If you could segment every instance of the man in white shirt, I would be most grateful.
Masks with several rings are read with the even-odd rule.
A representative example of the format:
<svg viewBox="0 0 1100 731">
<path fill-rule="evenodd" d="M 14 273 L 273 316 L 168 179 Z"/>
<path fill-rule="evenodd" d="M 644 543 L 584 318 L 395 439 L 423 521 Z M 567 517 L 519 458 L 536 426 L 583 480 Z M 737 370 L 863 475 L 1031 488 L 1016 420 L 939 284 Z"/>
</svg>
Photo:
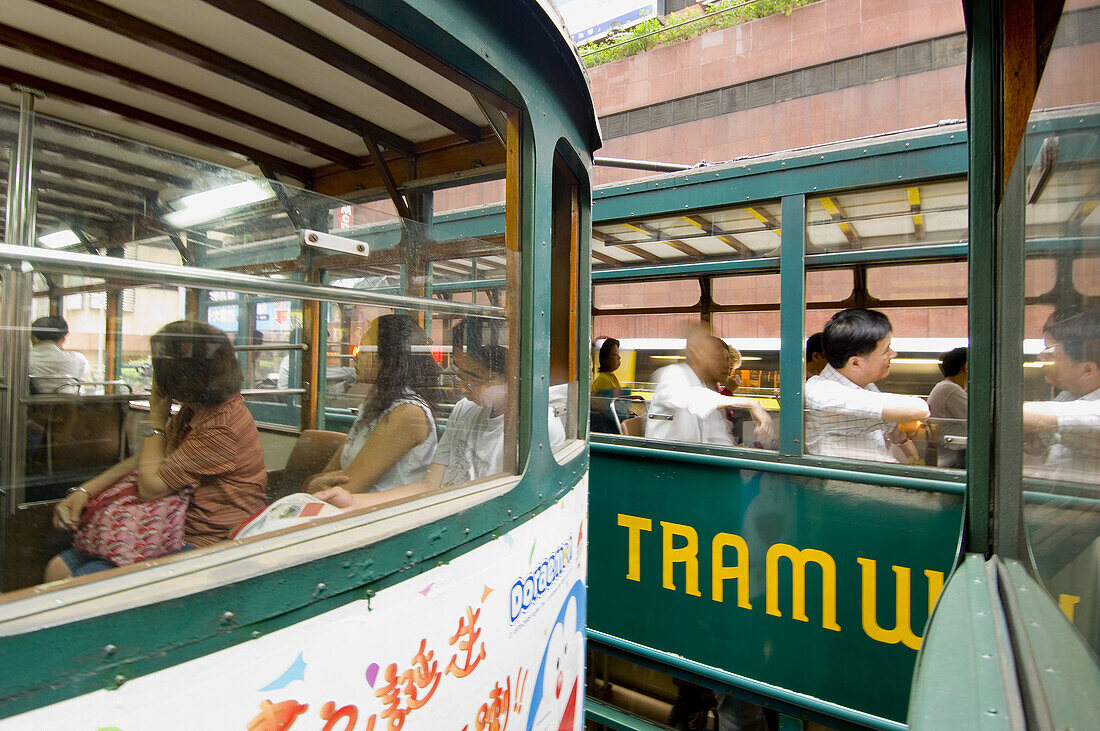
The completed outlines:
<svg viewBox="0 0 1100 731">
<path fill-rule="evenodd" d="M 755 442 L 773 442 L 775 437 L 771 419 L 759 402 L 753 399 L 721 395 L 717 390 L 717 384 L 726 380 L 729 375 L 728 352 L 724 342 L 703 328 L 697 328 L 688 335 L 685 362 L 667 366 L 657 371 L 657 385 L 649 408 L 645 436 L 656 439 L 697 443 L 731 445 L 735 444 L 724 409 L 730 407 L 747 409 L 755 422 Z"/>
<path fill-rule="evenodd" d="M 891 348 L 892 327 L 885 314 L 872 310 L 852 308 L 836 313 L 825 326 L 822 339 L 823 351 L 828 362 L 821 374 L 810 378 L 805 385 L 805 447 L 808 454 L 890 462 L 898 462 L 893 453 L 893 445 L 900 445 L 912 462 L 916 462 L 916 451 L 908 437 L 898 428 L 899 424 L 928 418 L 929 410 L 924 401 L 918 397 L 880 392 L 875 383 L 888 375 L 891 360 L 898 354 Z"/>
<path fill-rule="evenodd" d="M 28 372 L 32 393 L 54 393 L 77 394 L 79 389 L 77 383 L 88 379 L 89 367 L 87 359 L 81 353 L 63 350 L 62 347 L 70 330 L 64 318 L 51 316 L 39 318 L 32 323 L 31 330 L 32 345 L 29 355 Z"/>
<path fill-rule="evenodd" d="M 933 388 L 928 399 L 928 405 L 937 433 L 938 444 L 937 465 L 941 467 L 963 467 L 964 448 L 943 439 L 948 436 L 965 436 L 968 405 L 967 382 L 967 348 L 961 347 L 942 353 L 939 366 L 944 379 Z"/>
<path fill-rule="evenodd" d="M 1043 373 L 1048 382 L 1063 391 L 1052 401 L 1028 402 L 1023 405 L 1024 428 L 1029 437 L 1040 436 L 1045 452 L 1040 456 L 1041 466 L 1028 467 L 1029 474 L 1054 479 L 1065 479 L 1096 484 L 1100 473 L 1100 373 L 1100 308 L 1055 313 L 1044 328 L 1046 348 L 1040 356 L 1047 363 Z M 1031 438 L 1029 445 L 1037 443 Z"/>
</svg>

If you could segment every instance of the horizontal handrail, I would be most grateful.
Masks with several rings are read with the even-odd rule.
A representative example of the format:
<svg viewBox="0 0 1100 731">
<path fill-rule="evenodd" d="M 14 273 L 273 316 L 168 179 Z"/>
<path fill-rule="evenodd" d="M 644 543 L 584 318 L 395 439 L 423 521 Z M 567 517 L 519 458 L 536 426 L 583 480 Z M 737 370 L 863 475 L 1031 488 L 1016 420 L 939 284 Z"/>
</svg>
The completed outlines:
<svg viewBox="0 0 1100 731">
<path fill-rule="evenodd" d="M 198 268 L 20 246 L 0 245 L 0 265 L 27 267 L 40 272 L 63 274 L 79 273 L 87 276 L 122 279 L 130 283 L 161 284 L 191 288 L 223 290 L 350 304 L 359 304 L 504 319 L 503 307 L 381 293 L 263 277 L 222 270 L 206 270 Z"/>
<path fill-rule="evenodd" d="M 799 477 L 826 479 L 959 495 L 964 495 L 966 484 L 881 472 L 865 472 L 789 462 L 754 459 L 738 456 L 676 451 L 678 445 L 655 442 L 651 445 L 637 446 L 601 441 L 591 441 L 592 451 L 649 459 L 663 459 L 789 475 Z"/>
</svg>

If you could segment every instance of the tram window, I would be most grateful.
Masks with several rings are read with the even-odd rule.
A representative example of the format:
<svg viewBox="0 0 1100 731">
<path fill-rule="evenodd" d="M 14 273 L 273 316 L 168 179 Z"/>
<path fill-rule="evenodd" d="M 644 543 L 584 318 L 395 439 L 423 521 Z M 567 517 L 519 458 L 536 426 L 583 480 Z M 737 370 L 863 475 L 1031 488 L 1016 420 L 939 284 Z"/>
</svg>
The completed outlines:
<svg viewBox="0 0 1100 731">
<path fill-rule="evenodd" d="M 779 292 L 780 274 L 763 274 L 741 275 L 729 277 L 717 277 L 712 280 L 712 298 L 717 305 L 742 305 L 773 304 L 779 302 Z"/>
<path fill-rule="evenodd" d="M 777 256 L 780 243 L 781 216 L 779 201 L 764 201 L 742 207 L 694 212 L 688 215 L 676 215 L 594 225 L 592 231 L 593 266 L 598 269 L 626 265 L 642 265 L 717 259 L 737 259 Z"/>
<path fill-rule="evenodd" d="M 578 339 L 578 301 L 579 291 L 580 233 L 583 215 L 582 200 L 590 197 L 587 190 L 582 190 L 578 177 L 569 167 L 574 156 L 567 149 L 555 152 L 552 178 L 550 255 L 551 261 L 550 281 L 549 402 L 552 415 L 548 416 L 549 438 L 552 446 L 558 446 L 579 436 L 581 418 L 579 389 L 581 348 Z"/>
<path fill-rule="evenodd" d="M 1073 261 L 1073 276 L 1074 288 L 1078 294 L 1091 297 L 1100 296 L 1100 257 L 1084 257 Z"/>
<path fill-rule="evenodd" d="M 813 197 L 807 201 L 807 218 L 808 254 L 844 250 L 952 243 L 967 240 L 967 186 L 965 180 L 916 183 L 902 187 L 846 192 Z"/>
<path fill-rule="evenodd" d="M 1025 297 L 1039 297 L 1051 293 L 1056 285 L 1056 260 L 1049 258 L 1029 258 L 1025 263 Z"/>
<path fill-rule="evenodd" d="M 811 303 L 822 302 L 838 302 L 848 299 L 852 295 L 854 276 L 852 269 L 830 269 L 828 270 L 811 270 L 806 272 L 805 293 L 806 301 Z M 810 331 L 817 332 L 820 328 Z"/>
<path fill-rule="evenodd" d="M 1100 134 L 1093 115 L 1098 100 L 1094 74 L 1084 73 L 1069 48 L 1052 49 L 1034 101 L 1023 158 L 1026 166 L 1012 174 L 1023 175 L 1029 202 L 1023 207 L 1027 234 L 1025 254 L 1046 263 L 1041 270 L 1028 261 L 1025 288 L 1030 298 L 1023 307 L 1025 321 L 1023 419 L 1023 507 L 1031 552 L 1038 575 L 1055 601 L 1095 652 L 1100 651 L 1100 592 L 1096 591 L 1100 568 L 1100 520 L 1096 508 L 1100 487 L 1100 319 L 1096 297 L 1100 292 L 1100 214 L 1097 209 L 1100 174 L 1095 151 L 1100 145 Z M 1019 444 L 1003 444 L 998 449 L 1019 449 Z"/>
<path fill-rule="evenodd" d="M 944 262 L 932 264 L 910 264 L 868 267 L 866 276 L 867 282 L 867 293 L 879 301 L 889 302 L 899 300 L 935 300 L 947 298 L 966 298 L 968 294 L 968 275 L 966 262 Z"/>
<path fill-rule="evenodd" d="M 699 303 L 700 293 L 699 281 L 695 279 L 638 281 L 621 283 L 598 283 L 594 285 L 593 307 L 597 312 L 624 309 L 634 309 L 660 307 L 690 307 Z"/>
</svg>

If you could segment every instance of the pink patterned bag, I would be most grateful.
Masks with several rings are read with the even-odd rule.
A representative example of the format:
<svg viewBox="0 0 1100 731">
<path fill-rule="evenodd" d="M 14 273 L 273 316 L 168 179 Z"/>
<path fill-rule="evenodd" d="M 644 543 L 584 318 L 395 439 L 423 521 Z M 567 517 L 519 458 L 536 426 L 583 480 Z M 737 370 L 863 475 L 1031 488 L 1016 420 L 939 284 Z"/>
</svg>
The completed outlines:
<svg viewBox="0 0 1100 731">
<path fill-rule="evenodd" d="M 180 551 L 184 545 L 184 522 L 189 499 L 188 494 L 172 494 L 158 499 L 142 502 L 138 496 L 136 470 L 128 473 L 111 486 L 99 492 L 88 501 L 73 540 L 73 546 L 83 553 L 105 559 L 122 566 Z"/>
</svg>

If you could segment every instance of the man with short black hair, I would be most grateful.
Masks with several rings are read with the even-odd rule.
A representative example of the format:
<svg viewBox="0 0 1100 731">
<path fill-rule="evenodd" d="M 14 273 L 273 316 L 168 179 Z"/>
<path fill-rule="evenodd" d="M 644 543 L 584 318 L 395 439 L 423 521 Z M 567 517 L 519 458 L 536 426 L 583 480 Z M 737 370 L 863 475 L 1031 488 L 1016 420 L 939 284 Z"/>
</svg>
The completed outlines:
<svg viewBox="0 0 1100 731">
<path fill-rule="evenodd" d="M 968 404 L 967 383 L 967 347 L 959 347 L 941 354 L 939 367 L 944 377 L 932 390 L 928 399 L 928 406 L 935 425 L 938 437 L 937 465 L 941 467 L 962 467 L 964 460 L 964 448 L 958 444 L 944 440 L 948 436 L 965 436 Z"/>
<path fill-rule="evenodd" d="M 67 322 L 61 317 L 49 316 L 36 319 L 31 325 L 31 339 L 32 345 L 29 355 L 28 374 L 30 378 L 31 392 L 36 393 L 58 393 L 75 394 L 79 391 L 77 383 L 88 379 L 89 367 L 87 359 L 81 353 L 63 350 L 61 346 L 65 343 L 69 330 Z"/>
<path fill-rule="evenodd" d="M 1040 476 L 1056 479 L 1069 479 L 1096 484 L 1100 471 L 1100 413 L 1100 308 L 1074 309 L 1054 312 L 1044 328 L 1046 347 L 1040 356 L 1046 363 L 1044 375 L 1048 383 L 1062 390 L 1052 401 L 1026 402 L 1023 406 L 1024 431 L 1036 435 L 1047 433 L 1042 467 L 1030 471 Z"/>
<path fill-rule="evenodd" d="M 928 406 L 918 397 L 880 392 L 874 384 L 888 375 L 891 360 L 897 355 L 891 348 L 892 328 L 887 317 L 878 311 L 852 308 L 837 312 L 824 327 L 822 339 L 823 351 L 828 364 L 821 374 L 808 379 L 805 389 L 806 420 L 805 437 L 806 452 L 810 454 L 893 462 L 898 461 L 893 455 L 893 445 L 907 444 L 910 461 L 916 462 L 916 452 L 908 438 L 897 426 L 902 423 L 928 418 Z"/>
<path fill-rule="evenodd" d="M 815 376 L 820 374 L 828 364 L 825 358 L 822 346 L 822 332 L 818 332 L 810 335 L 806 342 L 806 369 L 807 377 Z"/>
</svg>

